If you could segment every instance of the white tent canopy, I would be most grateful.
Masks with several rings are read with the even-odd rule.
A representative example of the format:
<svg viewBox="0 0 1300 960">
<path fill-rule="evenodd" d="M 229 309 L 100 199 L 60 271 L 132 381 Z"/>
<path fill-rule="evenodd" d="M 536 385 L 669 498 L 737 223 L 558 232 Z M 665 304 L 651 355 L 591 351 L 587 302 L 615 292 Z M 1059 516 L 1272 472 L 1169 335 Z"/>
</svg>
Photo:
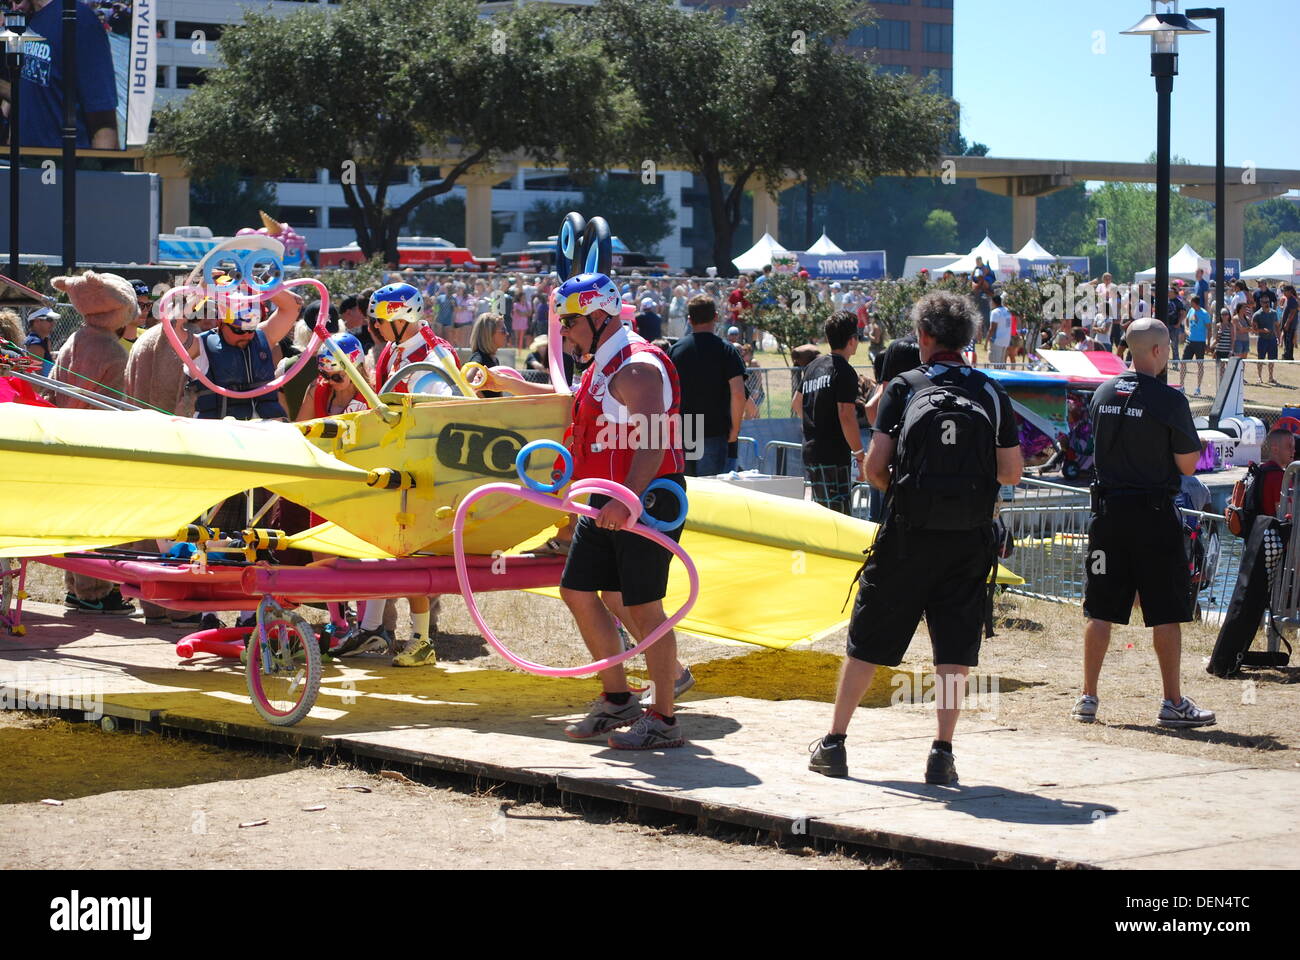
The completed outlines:
<svg viewBox="0 0 1300 960">
<path fill-rule="evenodd" d="M 1198 269 L 1204 270 L 1206 278 L 1210 277 L 1212 270 L 1210 262 L 1207 258 L 1201 257 L 1189 244 L 1185 244 L 1177 253 L 1170 257 L 1168 265 L 1170 279 L 1194 280 Z M 1154 280 L 1157 271 L 1154 267 L 1136 274 L 1135 279 L 1139 281 L 1147 281 Z"/>
<path fill-rule="evenodd" d="M 1242 279 L 1273 279 L 1289 281 L 1294 277 L 1297 265 L 1296 258 L 1283 246 L 1279 246 L 1273 254 L 1263 262 L 1250 270 L 1243 271 L 1240 275 Z"/>
<path fill-rule="evenodd" d="M 976 268 L 976 258 L 982 258 L 984 263 L 997 272 L 999 264 L 999 257 L 1005 256 L 1005 252 L 986 235 L 983 241 L 969 252 L 966 256 L 943 266 L 942 270 L 951 271 L 957 274 L 970 273 Z"/>
<path fill-rule="evenodd" d="M 838 254 L 845 252 L 840 247 L 830 240 L 824 228 L 822 235 L 813 245 L 808 248 L 807 253 L 819 255 Z"/>
<path fill-rule="evenodd" d="M 734 258 L 732 262 L 739 271 L 761 271 L 763 267 L 770 264 L 774 255 L 788 252 L 769 233 L 765 232 L 762 238 L 750 249 L 738 257 Z"/>
<path fill-rule="evenodd" d="M 1056 260 L 1057 258 L 1040 245 L 1033 237 L 1024 246 L 1021 250 L 1017 251 L 1014 256 L 1022 260 L 1040 261 L 1045 260 Z"/>
</svg>

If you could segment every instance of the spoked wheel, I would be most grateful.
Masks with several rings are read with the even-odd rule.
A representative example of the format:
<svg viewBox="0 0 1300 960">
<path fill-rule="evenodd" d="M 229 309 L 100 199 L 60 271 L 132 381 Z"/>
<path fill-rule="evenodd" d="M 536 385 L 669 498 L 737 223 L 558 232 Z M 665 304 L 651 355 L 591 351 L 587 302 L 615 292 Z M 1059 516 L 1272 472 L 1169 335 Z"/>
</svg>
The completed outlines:
<svg viewBox="0 0 1300 960">
<path fill-rule="evenodd" d="M 254 705 L 263 718 L 273 725 L 290 726 L 305 717 L 315 703 L 322 677 L 322 666 L 319 644 L 309 624 L 298 614 L 286 611 L 270 597 L 264 597 L 257 610 L 257 626 L 249 638 L 246 674 L 249 692 Z"/>
</svg>

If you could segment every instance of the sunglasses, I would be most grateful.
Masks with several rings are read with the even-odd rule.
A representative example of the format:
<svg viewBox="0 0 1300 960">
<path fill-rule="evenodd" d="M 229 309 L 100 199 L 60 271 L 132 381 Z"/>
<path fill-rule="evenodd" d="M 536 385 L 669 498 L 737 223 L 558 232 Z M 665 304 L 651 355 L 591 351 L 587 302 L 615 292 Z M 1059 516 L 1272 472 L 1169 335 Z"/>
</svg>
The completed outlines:
<svg viewBox="0 0 1300 960">
<path fill-rule="evenodd" d="M 334 374 L 329 374 L 325 376 L 325 379 L 333 383 L 343 383 L 347 378 L 345 374 L 339 373 Z"/>
<path fill-rule="evenodd" d="M 567 315 L 563 315 L 558 318 L 559 323 L 563 329 L 571 329 L 576 322 L 585 315 L 579 314 L 569 314 Z"/>
</svg>

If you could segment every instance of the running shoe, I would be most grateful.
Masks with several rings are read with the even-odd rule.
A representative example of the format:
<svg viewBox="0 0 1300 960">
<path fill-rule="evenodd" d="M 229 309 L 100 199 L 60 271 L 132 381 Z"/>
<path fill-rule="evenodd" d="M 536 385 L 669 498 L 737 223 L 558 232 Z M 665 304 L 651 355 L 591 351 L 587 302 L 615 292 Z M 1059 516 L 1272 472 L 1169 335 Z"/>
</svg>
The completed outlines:
<svg viewBox="0 0 1300 960">
<path fill-rule="evenodd" d="M 956 785 L 958 780 L 953 753 L 932 746 L 927 762 L 925 774 L 925 783 L 936 785 Z"/>
<path fill-rule="evenodd" d="M 820 738 L 809 745 L 809 752 L 813 754 L 809 764 L 809 769 L 825 776 L 841 778 L 848 776 L 846 748 L 843 739 L 832 745 L 827 745 L 824 738 Z"/>
<path fill-rule="evenodd" d="M 65 595 L 65 606 L 77 611 L 114 615 L 129 615 L 136 612 L 135 605 L 123 598 L 118 590 L 114 587 L 102 600 L 92 601 L 83 600 L 70 593 Z"/>
<path fill-rule="evenodd" d="M 678 676 L 674 685 L 674 700 L 680 699 L 681 695 L 690 689 L 695 685 L 695 679 L 688 666 L 684 667 L 682 672 Z M 642 696 L 640 702 L 643 707 L 650 707 L 654 704 L 653 687 L 652 684 Z"/>
<path fill-rule="evenodd" d="M 1188 698 L 1184 696 L 1180 703 L 1174 704 L 1168 699 L 1163 700 L 1157 721 L 1158 725 L 1166 727 L 1183 728 L 1211 725 L 1217 723 L 1215 714 L 1211 711 L 1200 709 Z"/>
<path fill-rule="evenodd" d="M 1096 721 L 1099 702 L 1097 696 L 1087 695 L 1081 695 L 1076 701 L 1071 712 L 1071 718 L 1077 721 L 1085 723 L 1091 723 Z"/>
<path fill-rule="evenodd" d="M 433 644 L 430 639 L 417 635 L 412 637 L 405 647 L 392 658 L 392 665 L 398 667 L 409 667 L 432 666 L 437 664 L 437 659 Z"/>
<path fill-rule="evenodd" d="M 335 648 L 331 648 L 330 655 L 334 657 L 338 657 L 350 655 L 376 649 L 389 649 L 390 639 L 387 633 L 381 628 L 373 630 L 358 629 Z"/>
<path fill-rule="evenodd" d="M 681 722 L 670 723 L 653 710 L 644 713 L 627 732 L 615 733 L 609 737 L 608 744 L 611 748 L 626 750 L 651 750 L 681 747 L 685 742 L 681 735 Z"/>
<path fill-rule="evenodd" d="M 640 720 L 644 711 L 634 696 L 630 696 L 625 704 L 621 706 L 614 704 L 603 695 L 597 700 L 592 702 L 586 716 L 581 720 L 567 725 L 564 729 L 565 734 L 574 739 L 587 739 L 605 734 Z"/>
</svg>

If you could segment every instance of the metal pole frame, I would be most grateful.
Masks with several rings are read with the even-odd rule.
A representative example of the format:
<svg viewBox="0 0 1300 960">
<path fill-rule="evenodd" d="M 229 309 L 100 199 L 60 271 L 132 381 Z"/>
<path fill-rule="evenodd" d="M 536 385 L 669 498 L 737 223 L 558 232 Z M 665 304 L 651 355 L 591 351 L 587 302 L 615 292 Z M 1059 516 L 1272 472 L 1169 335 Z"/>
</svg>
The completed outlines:
<svg viewBox="0 0 1300 960">
<path fill-rule="evenodd" d="M 12 77 L 9 122 L 9 199 L 10 207 L 9 230 L 10 256 L 9 272 L 14 279 L 21 280 L 20 261 L 21 238 L 20 233 L 20 179 L 21 175 L 20 110 L 23 56 L 21 42 L 13 53 L 6 51 L 6 61 Z M 15 22 L 12 32 L 26 34 L 26 15 L 17 11 L 6 11 L 6 17 L 22 17 L 21 22 Z"/>
<path fill-rule="evenodd" d="M 62 191 L 63 268 L 65 273 L 72 274 L 76 266 L 76 215 L 77 203 L 76 180 L 77 117 L 76 0 L 62 0 L 62 42 L 63 46 L 62 69 L 63 76 Z"/>
<path fill-rule="evenodd" d="M 1216 40 L 1216 187 L 1215 198 L 1216 234 L 1216 296 L 1214 322 L 1218 322 L 1218 310 L 1225 306 L 1226 190 L 1226 147 L 1225 114 L 1226 58 L 1225 7 L 1211 8 L 1197 8 L 1185 12 L 1189 19 L 1211 19 L 1215 20 Z"/>
</svg>

